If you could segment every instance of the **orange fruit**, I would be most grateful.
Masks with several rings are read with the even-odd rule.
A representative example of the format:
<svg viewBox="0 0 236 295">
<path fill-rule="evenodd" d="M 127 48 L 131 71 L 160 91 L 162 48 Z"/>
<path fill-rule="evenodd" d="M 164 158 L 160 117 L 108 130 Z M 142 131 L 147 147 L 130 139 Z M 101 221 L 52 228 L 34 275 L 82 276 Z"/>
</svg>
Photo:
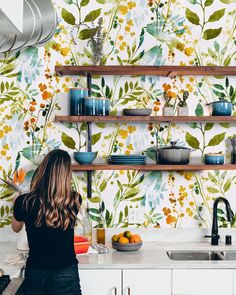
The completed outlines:
<svg viewBox="0 0 236 295">
<path fill-rule="evenodd" d="M 142 242 L 142 241 L 141 237 L 137 234 L 133 234 L 135 235 L 132 235 L 130 239 L 130 243 L 137 243 Z"/>
<path fill-rule="evenodd" d="M 132 234 L 130 231 L 125 231 L 123 235 L 125 237 L 129 239 L 131 238 Z"/>
<path fill-rule="evenodd" d="M 120 237 L 119 239 L 119 243 L 124 244 L 125 244 L 129 243 L 129 239 L 128 239 L 124 237 Z"/>
<path fill-rule="evenodd" d="M 121 237 L 123 237 L 123 233 L 122 233 L 118 234 L 119 239 Z"/>
</svg>

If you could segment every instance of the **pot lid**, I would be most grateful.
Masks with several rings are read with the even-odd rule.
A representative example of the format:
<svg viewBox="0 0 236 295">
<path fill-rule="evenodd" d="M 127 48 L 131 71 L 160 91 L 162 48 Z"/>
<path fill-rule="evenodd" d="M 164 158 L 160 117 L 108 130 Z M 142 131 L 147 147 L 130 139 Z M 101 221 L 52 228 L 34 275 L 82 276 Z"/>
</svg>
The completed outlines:
<svg viewBox="0 0 236 295">
<path fill-rule="evenodd" d="M 164 149 L 167 150 L 171 149 L 172 150 L 180 149 L 184 150 L 182 149 L 186 150 L 190 150 L 190 148 L 185 147 L 181 146 L 177 146 L 177 141 L 172 141 L 170 142 L 171 146 L 169 146 L 158 148 L 158 150 Z"/>
</svg>

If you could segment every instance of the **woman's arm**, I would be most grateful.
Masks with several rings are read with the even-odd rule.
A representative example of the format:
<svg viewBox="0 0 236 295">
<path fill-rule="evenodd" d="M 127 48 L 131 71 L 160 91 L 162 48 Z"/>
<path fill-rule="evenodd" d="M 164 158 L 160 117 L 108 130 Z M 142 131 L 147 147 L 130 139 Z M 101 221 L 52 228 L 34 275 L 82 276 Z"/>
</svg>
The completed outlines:
<svg viewBox="0 0 236 295">
<path fill-rule="evenodd" d="M 13 231 L 17 233 L 20 232 L 24 224 L 24 222 L 22 221 L 17 221 L 13 215 L 12 223 L 11 224 Z M 15 202 L 15 201 L 17 198 L 18 196 L 19 198 L 19 193 L 17 193 L 13 195 L 13 206 Z"/>
<path fill-rule="evenodd" d="M 17 220 L 13 217 L 11 225 L 14 232 L 16 233 L 20 232 L 24 224 L 23 220 L 22 222 L 17 221 Z"/>
</svg>

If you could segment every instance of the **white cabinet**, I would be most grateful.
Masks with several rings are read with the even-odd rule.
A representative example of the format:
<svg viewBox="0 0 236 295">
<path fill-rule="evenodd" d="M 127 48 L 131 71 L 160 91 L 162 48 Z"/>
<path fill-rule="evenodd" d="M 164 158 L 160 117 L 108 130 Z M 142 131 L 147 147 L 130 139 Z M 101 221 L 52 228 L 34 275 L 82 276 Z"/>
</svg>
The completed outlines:
<svg viewBox="0 0 236 295">
<path fill-rule="evenodd" d="M 97 270 L 93 269 L 83 270 L 80 269 L 79 271 L 81 287 L 83 295 L 121 295 L 121 277 L 122 271 L 120 270 L 100 270 L 102 269 Z"/>
<path fill-rule="evenodd" d="M 144 294 L 151 295 L 171 295 L 171 270 L 123 270 L 123 294 L 126 295 L 146 295 Z"/>
<path fill-rule="evenodd" d="M 236 295 L 236 270 L 234 270 L 233 273 L 233 278 L 234 284 L 233 282 L 234 288 L 234 290 L 233 294 Z"/>
<path fill-rule="evenodd" d="M 217 269 L 185 269 L 183 270 L 173 270 L 172 275 L 172 289 L 173 295 L 233 295 L 233 270 Z"/>
</svg>

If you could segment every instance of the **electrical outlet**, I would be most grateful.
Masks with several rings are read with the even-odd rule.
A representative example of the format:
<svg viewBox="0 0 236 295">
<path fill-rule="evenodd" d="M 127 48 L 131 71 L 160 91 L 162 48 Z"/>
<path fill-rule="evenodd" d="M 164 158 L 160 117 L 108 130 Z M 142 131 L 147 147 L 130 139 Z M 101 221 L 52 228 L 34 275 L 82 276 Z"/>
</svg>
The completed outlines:
<svg viewBox="0 0 236 295">
<path fill-rule="evenodd" d="M 129 213 L 128 218 L 129 224 L 132 224 L 143 223 L 144 215 L 144 209 L 141 207 L 134 207 L 129 208 Z"/>
</svg>

